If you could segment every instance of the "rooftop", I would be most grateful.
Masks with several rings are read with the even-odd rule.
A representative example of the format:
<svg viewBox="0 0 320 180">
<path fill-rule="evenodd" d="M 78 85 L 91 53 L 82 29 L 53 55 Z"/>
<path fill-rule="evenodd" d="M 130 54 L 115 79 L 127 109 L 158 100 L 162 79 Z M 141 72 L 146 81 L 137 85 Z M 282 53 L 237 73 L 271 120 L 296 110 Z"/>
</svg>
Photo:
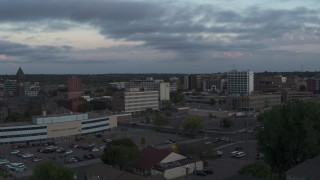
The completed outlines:
<svg viewBox="0 0 320 180">
<path fill-rule="evenodd" d="M 312 159 L 309 159 L 298 165 L 288 170 L 285 174 L 288 176 L 292 176 L 311 179 L 320 179 L 320 173 L 319 169 L 320 165 L 320 154 L 318 155 Z"/>
</svg>

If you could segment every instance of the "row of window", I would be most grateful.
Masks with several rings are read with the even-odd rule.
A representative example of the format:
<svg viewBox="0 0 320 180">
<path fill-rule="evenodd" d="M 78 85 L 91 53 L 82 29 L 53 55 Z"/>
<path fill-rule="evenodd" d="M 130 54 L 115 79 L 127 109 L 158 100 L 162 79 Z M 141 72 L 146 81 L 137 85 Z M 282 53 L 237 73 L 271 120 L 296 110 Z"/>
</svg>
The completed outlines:
<svg viewBox="0 0 320 180">
<path fill-rule="evenodd" d="M 94 129 L 95 128 L 105 127 L 109 126 L 109 123 L 101 125 L 99 125 L 87 127 L 82 128 L 82 130 Z"/>
<path fill-rule="evenodd" d="M 81 123 L 83 124 L 89 124 L 99 122 L 107 121 L 110 119 L 108 118 L 104 119 L 101 119 L 89 121 L 85 121 Z"/>
<path fill-rule="evenodd" d="M 37 136 L 46 135 L 47 135 L 46 131 L 45 133 L 40 133 L 28 134 L 14 135 L 0 136 L 0 139 L 11 138 L 27 137 Z"/>
<path fill-rule="evenodd" d="M 38 126 L 36 127 L 32 127 L 18 128 L 12 128 L 8 129 L 10 128 L 6 129 L 0 129 L 0 132 L 6 132 L 19 131 L 34 130 L 42 129 L 46 129 L 46 126 Z"/>
</svg>

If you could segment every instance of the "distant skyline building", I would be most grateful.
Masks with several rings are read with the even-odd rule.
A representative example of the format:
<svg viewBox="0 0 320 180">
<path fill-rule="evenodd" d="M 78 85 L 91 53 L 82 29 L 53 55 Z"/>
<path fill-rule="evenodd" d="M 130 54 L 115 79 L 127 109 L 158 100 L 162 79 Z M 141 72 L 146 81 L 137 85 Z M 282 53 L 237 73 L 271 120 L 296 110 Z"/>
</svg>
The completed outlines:
<svg viewBox="0 0 320 180">
<path fill-rule="evenodd" d="M 73 76 L 67 79 L 67 99 L 75 99 L 81 97 L 82 92 L 81 89 L 81 85 L 82 87 L 81 81 L 78 77 L 74 76 Z"/>
<path fill-rule="evenodd" d="M 118 92 L 113 95 L 112 106 L 113 111 L 129 113 L 134 113 L 142 111 L 146 111 L 147 108 L 150 108 L 154 110 L 158 110 L 159 108 L 158 96 L 159 92 L 157 91 L 126 91 L 124 92 Z"/>
<path fill-rule="evenodd" d="M 250 70 L 242 71 L 241 71 L 234 70 L 227 73 L 227 88 L 228 94 L 251 94 L 254 90 L 254 72 Z"/>
<path fill-rule="evenodd" d="M 25 94 L 25 90 L 24 86 L 25 78 L 24 72 L 22 71 L 21 67 L 20 67 L 17 72 L 16 74 L 17 88 L 16 95 L 19 96 L 24 96 Z"/>
</svg>

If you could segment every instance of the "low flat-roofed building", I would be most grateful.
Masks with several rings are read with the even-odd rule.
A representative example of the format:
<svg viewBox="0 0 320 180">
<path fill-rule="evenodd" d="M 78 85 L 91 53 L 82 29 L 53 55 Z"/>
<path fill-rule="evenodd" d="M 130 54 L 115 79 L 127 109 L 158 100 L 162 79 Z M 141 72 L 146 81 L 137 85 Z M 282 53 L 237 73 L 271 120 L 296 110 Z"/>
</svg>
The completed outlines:
<svg viewBox="0 0 320 180">
<path fill-rule="evenodd" d="M 160 175 L 154 176 L 145 177 L 141 176 L 117 169 L 113 168 L 110 166 L 103 164 L 97 164 L 93 166 L 89 168 L 88 167 L 86 178 L 88 180 L 126 180 L 130 179 L 135 180 L 162 180 L 166 179 L 164 177 Z"/>
<path fill-rule="evenodd" d="M 285 171 L 286 176 L 286 180 L 319 180 L 320 178 L 320 155 L 317 155 L 317 156 L 311 159 L 307 160 L 300 164 L 290 169 L 286 172 Z"/>
<path fill-rule="evenodd" d="M 140 158 L 138 159 L 136 167 L 134 171 L 135 173 L 143 175 L 151 175 L 153 176 L 158 175 L 162 175 L 166 179 L 172 179 L 184 176 L 191 174 L 196 170 L 203 170 L 203 161 L 196 159 L 192 159 L 177 153 L 167 150 L 149 147 L 142 150 Z"/>
<path fill-rule="evenodd" d="M 270 108 L 273 106 L 282 104 L 281 103 L 281 94 L 253 94 L 249 95 L 228 95 L 227 98 L 227 106 L 229 110 L 242 111 L 252 111 Z"/>
<path fill-rule="evenodd" d="M 0 129 L 0 143 L 17 142 L 25 142 L 30 141 L 51 139 L 64 138 L 62 139 L 69 138 L 84 135 L 104 132 L 106 131 L 110 131 L 117 128 L 117 115 L 111 115 L 92 113 L 51 115 L 47 115 L 44 112 L 43 116 L 36 116 L 32 118 L 32 122 L 24 123 L 2 123 Z"/>
</svg>

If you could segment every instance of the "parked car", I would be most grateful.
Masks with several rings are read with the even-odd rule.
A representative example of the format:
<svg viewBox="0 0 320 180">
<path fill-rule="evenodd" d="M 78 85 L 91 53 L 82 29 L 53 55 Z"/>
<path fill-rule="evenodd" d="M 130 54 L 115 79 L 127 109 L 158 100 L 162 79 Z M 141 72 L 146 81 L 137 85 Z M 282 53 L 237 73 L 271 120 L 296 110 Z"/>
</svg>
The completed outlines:
<svg viewBox="0 0 320 180">
<path fill-rule="evenodd" d="M 0 165 L 6 164 L 10 162 L 6 159 L 0 159 Z"/>
<path fill-rule="evenodd" d="M 15 150 L 10 153 L 11 155 L 15 155 L 19 153 L 21 151 L 17 150 Z"/>
<path fill-rule="evenodd" d="M 33 160 L 33 162 L 38 162 L 42 160 L 42 158 L 38 157 L 34 157 Z"/>
<path fill-rule="evenodd" d="M 25 153 L 20 157 L 24 158 L 28 158 L 33 157 L 33 154 L 31 153 Z"/>
<path fill-rule="evenodd" d="M 66 149 L 65 154 L 70 154 L 74 152 L 71 150 L 67 150 Z"/>
<path fill-rule="evenodd" d="M 239 152 L 237 153 L 236 154 L 236 158 L 241 158 L 247 155 L 243 152 Z"/>
<path fill-rule="evenodd" d="M 230 152 L 230 157 L 236 157 L 236 154 L 240 151 L 234 151 Z"/>
<path fill-rule="evenodd" d="M 208 145 L 214 143 L 211 141 L 206 141 L 204 144 Z"/>
<path fill-rule="evenodd" d="M 106 145 L 102 145 L 101 147 L 100 145 L 100 150 L 104 150 L 106 147 Z"/>
<path fill-rule="evenodd" d="M 195 170 L 194 173 L 195 175 L 202 176 L 207 176 L 207 173 L 202 170 Z"/>
<path fill-rule="evenodd" d="M 219 157 L 222 156 L 223 152 L 224 151 L 216 151 L 216 152 Z"/>
<path fill-rule="evenodd" d="M 78 156 L 74 156 L 75 159 L 77 159 L 77 161 L 83 161 L 83 158 L 82 158 Z"/>
<path fill-rule="evenodd" d="M 203 172 L 204 172 L 208 175 L 209 175 L 213 174 L 213 170 L 211 169 L 204 169 Z"/>
<path fill-rule="evenodd" d="M 90 150 L 93 152 L 95 152 L 99 151 L 99 149 L 94 147 Z"/>
<path fill-rule="evenodd" d="M 112 141 L 112 139 L 107 139 L 109 138 L 105 139 L 102 141 L 106 143 L 111 143 Z"/>
</svg>

